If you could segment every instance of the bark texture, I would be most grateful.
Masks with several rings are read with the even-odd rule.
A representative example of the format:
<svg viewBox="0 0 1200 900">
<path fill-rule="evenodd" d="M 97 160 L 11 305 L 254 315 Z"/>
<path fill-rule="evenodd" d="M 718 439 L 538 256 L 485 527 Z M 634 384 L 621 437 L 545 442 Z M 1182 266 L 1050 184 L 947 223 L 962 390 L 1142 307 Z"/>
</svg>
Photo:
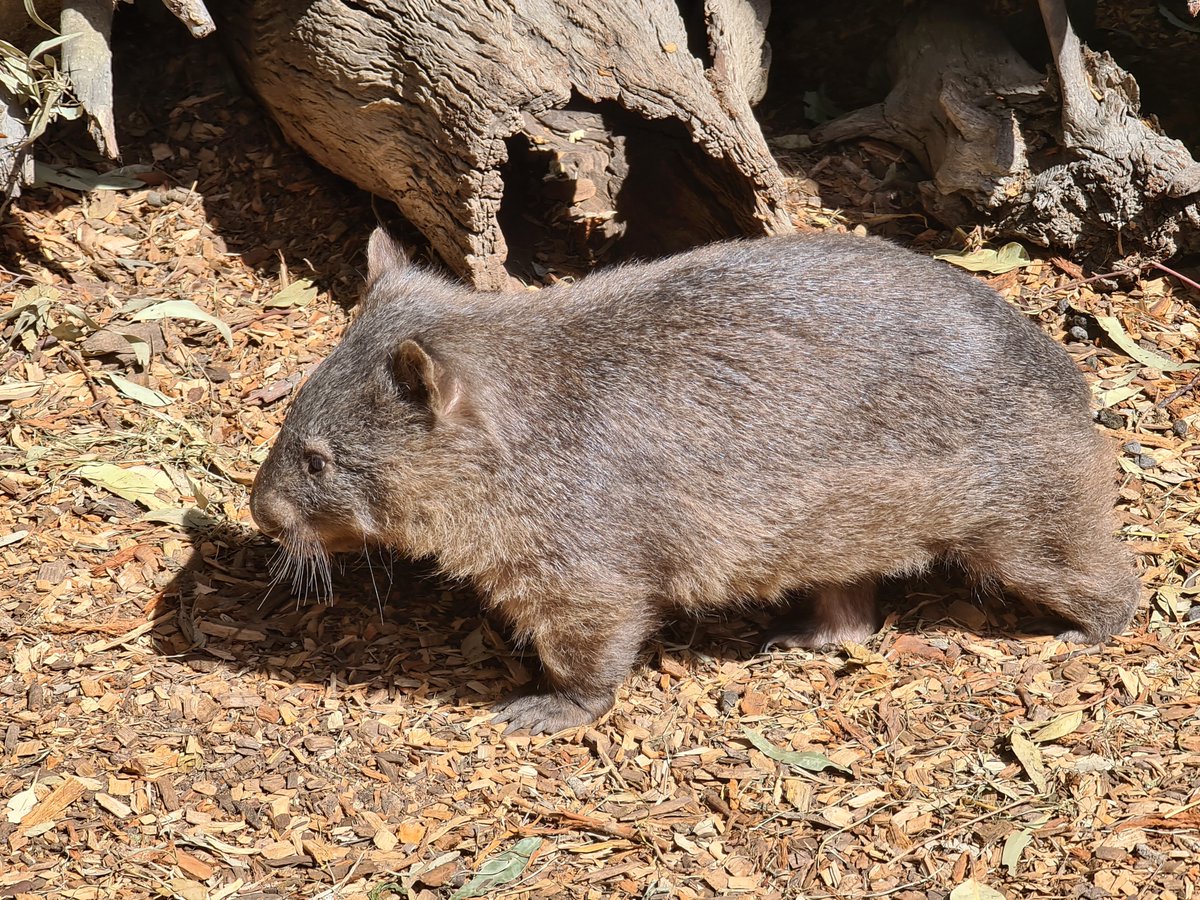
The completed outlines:
<svg viewBox="0 0 1200 900">
<path fill-rule="evenodd" d="M 433 4 L 419 0 L 226 0 L 213 8 L 247 78 L 288 137 L 327 167 L 373 193 L 394 200 L 449 265 L 483 289 L 498 288 L 509 282 L 507 237 L 529 227 L 566 234 L 593 253 L 651 255 L 722 237 L 788 231 L 782 178 L 750 109 L 765 84 L 766 0 L 711 0 L 683 5 L 701 20 L 687 23 L 675 0 L 475 0 Z"/>
<path fill-rule="evenodd" d="M 8 199 L 19 196 L 22 186 L 32 182 L 34 175 L 33 160 L 26 145 L 28 134 L 24 119 L 25 115 L 21 106 L 0 86 L 0 214 L 4 211 Z"/>
<path fill-rule="evenodd" d="M 111 160 L 119 157 L 113 111 L 113 91 L 111 33 L 115 0 L 64 0 L 59 25 L 63 34 L 74 34 L 73 38 L 62 45 L 63 70 L 70 79 L 76 95 L 87 116 L 89 134 L 102 154 Z"/>
<path fill-rule="evenodd" d="M 1030 67 L 995 25 L 954 6 L 935 6 L 917 15 L 898 32 L 888 55 L 893 88 L 883 103 L 850 113 L 816 130 L 814 138 L 828 142 L 869 135 L 891 141 L 912 152 L 932 178 L 921 186 L 924 203 L 930 212 L 947 225 L 978 225 L 981 213 L 1000 232 L 1101 259 L 1138 253 L 1160 258 L 1200 249 L 1200 167 L 1181 143 L 1162 134 L 1140 115 L 1138 85 L 1107 53 L 1095 53 L 1081 43 L 1071 28 L 1062 0 L 1040 0 L 1056 71 L 1048 76 Z"/>
</svg>

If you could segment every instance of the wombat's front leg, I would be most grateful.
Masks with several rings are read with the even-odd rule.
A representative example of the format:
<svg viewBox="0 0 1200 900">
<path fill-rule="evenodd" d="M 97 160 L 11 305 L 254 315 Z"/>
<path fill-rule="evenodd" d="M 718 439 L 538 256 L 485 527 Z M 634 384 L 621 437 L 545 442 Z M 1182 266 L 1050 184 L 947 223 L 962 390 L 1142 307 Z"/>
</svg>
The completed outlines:
<svg viewBox="0 0 1200 900">
<path fill-rule="evenodd" d="M 863 643 L 879 630 L 880 618 L 876 597 L 877 587 L 873 580 L 865 579 L 852 584 L 827 586 L 813 592 L 806 603 L 800 602 L 792 613 L 777 624 L 768 634 L 763 646 L 763 651 L 774 648 L 791 649 L 799 648 L 818 649 L 848 641 Z"/>
<path fill-rule="evenodd" d="M 493 722 L 509 724 L 505 732 L 552 733 L 594 721 L 612 706 L 617 688 L 629 673 L 640 648 L 652 625 L 650 618 L 631 611 L 642 604 L 622 609 L 619 603 L 615 609 L 586 609 L 578 602 L 558 608 L 528 629 L 543 670 L 543 676 L 534 688 L 518 691 L 499 703 Z"/>
</svg>

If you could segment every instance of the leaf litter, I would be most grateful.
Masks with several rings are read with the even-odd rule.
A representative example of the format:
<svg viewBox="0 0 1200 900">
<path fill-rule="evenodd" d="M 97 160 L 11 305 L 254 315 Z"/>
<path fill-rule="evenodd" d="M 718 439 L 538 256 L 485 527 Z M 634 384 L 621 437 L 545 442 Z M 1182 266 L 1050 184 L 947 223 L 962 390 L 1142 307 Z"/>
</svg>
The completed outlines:
<svg viewBox="0 0 1200 900">
<path fill-rule="evenodd" d="M 501 737 L 487 709 L 531 673 L 468 593 L 405 561 L 347 562 L 330 605 L 306 604 L 268 584 L 269 547 L 251 527 L 246 490 L 304 373 L 329 351 L 357 294 L 370 215 L 368 202 L 279 143 L 249 100 L 229 95 L 203 45 L 186 44 L 153 75 L 171 119 L 161 127 L 130 120 L 127 155 L 156 164 L 137 187 L 45 187 L 22 196 L 0 238 L 0 512 L 0 897 L 376 898 L 517 897 L 963 897 L 1185 896 L 1200 876 L 1200 644 L 1196 611 L 1200 588 L 1200 404 L 1196 395 L 1197 297 L 1176 279 L 1137 277 L 1133 286 L 1102 294 L 1068 260 L 1031 258 L 986 279 L 1072 353 L 1105 406 L 1098 423 L 1122 449 L 1122 529 L 1139 559 L 1147 599 L 1133 629 L 1104 647 L 1082 648 L 1022 634 L 1023 610 L 983 602 L 937 574 L 910 587 L 876 639 L 829 653 L 755 653 L 761 619 L 680 623 L 663 631 L 602 722 L 551 738 Z M 853 211 L 925 253 L 948 244 L 890 187 L 897 160 L 869 141 L 828 163 L 827 149 L 800 147 L 795 214 L 804 227 L 854 228 Z M 841 213 L 807 201 L 817 187 Z"/>
</svg>

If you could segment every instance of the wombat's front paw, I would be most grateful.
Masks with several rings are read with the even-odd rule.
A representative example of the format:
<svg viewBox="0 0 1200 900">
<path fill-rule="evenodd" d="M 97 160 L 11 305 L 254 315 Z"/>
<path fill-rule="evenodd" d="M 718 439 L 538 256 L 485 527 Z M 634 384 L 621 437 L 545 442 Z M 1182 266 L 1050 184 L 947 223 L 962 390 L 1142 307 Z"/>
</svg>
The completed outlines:
<svg viewBox="0 0 1200 900">
<path fill-rule="evenodd" d="M 852 628 L 836 628 L 818 622 L 804 627 L 792 623 L 778 626 L 770 630 L 764 637 L 764 641 L 760 652 L 766 652 L 776 648 L 785 650 L 798 649 L 820 650 L 824 648 L 835 647 L 846 641 L 863 644 L 873 636 L 876 630 L 868 626 Z"/>
<path fill-rule="evenodd" d="M 499 703 L 492 722 L 508 724 L 503 734 L 525 731 L 531 734 L 551 733 L 593 722 L 612 705 L 613 697 L 585 698 L 573 698 L 565 694 L 551 691 L 541 692 L 518 691 Z"/>
</svg>

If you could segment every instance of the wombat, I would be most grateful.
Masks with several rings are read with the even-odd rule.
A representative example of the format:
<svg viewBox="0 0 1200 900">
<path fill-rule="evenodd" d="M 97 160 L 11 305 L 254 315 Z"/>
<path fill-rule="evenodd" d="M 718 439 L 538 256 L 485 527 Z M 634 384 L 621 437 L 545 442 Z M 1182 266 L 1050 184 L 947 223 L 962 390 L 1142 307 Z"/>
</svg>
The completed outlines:
<svg viewBox="0 0 1200 900">
<path fill-rule="evenodd" d="M 822 234 L 717 244 L 656 262 L 618 267 L 536 293 L 477 293 L 409 265 L 384 231 L 370 239 L 368 294 L 343 339 L 298 393 L 252 489 L 252 516 L 302 570 L 327 569 L 329 554 L 385 544 L 413 557 L 434 557 L 444 572 L 471 581 L 538 655 L 544 674 L 537 687 L 504 701 L 497 718 L 511 731 L 550 732 L 592 721 L 607 710 L 647 636 L 668 616 L 795 601 L 803 620 L 775 636 L 776 645 L 811 647 L 867 638 L 878 628 L 875 586 L 885 576 L 918 573 L 939 558 L 1045 608 L 1067 622 L 1063 641 L 1098 643 L 1128 626 L 1139 596 L 1132 559 L 1115 537 L 1112 450 L 1091 424 L 1088 387 L 1065 352 L 987 287 L 959 271 L 877 239 Z"/>
</svg>

